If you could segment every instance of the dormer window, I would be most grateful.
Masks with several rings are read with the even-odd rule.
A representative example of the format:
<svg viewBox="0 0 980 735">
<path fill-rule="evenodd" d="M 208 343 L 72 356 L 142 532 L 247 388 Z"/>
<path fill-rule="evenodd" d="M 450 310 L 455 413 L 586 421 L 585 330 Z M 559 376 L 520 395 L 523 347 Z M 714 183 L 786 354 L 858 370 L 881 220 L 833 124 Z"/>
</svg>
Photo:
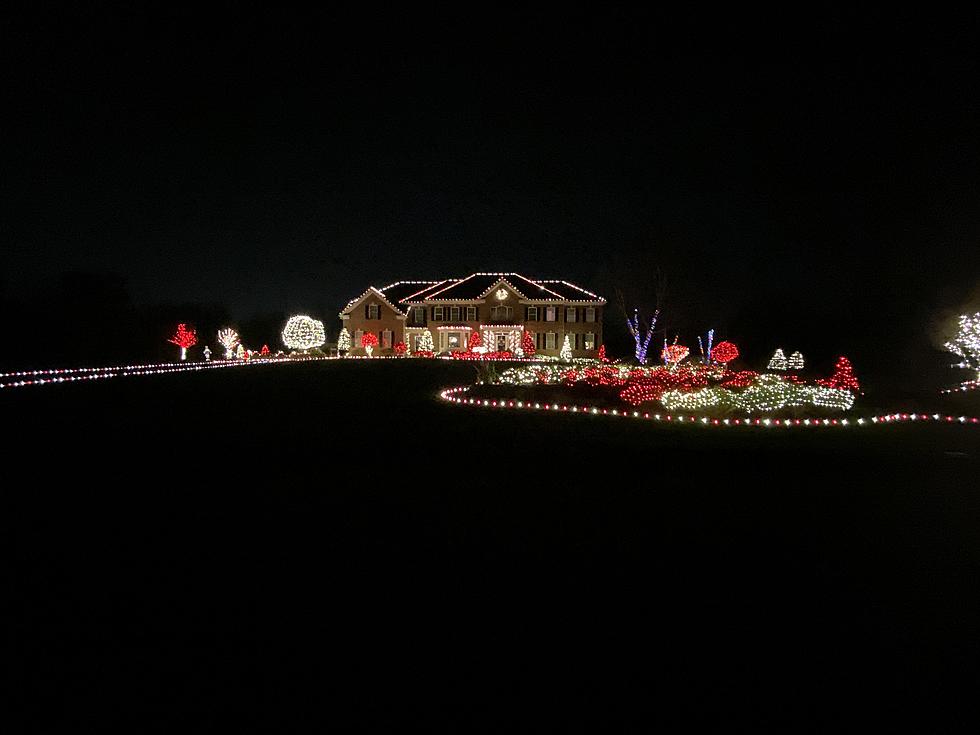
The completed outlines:
<svg viewBox="0 0 980 735">
<path fill-rule="evenodd" d="M 370 319 L 380 319 L 380 306 L 377 304 L 369 304 L 367 318 Z"/>
</svg>

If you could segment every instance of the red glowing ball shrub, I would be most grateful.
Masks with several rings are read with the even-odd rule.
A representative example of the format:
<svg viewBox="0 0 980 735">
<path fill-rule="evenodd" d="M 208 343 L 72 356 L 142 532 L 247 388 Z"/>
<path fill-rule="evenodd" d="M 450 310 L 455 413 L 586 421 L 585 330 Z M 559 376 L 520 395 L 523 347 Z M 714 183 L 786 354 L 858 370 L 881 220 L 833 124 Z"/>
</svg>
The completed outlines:
<svg viewBox="0 0 980 735">
<path fill-rule="evenodd" d="M 362 335 L 361 340 L 361 346 L 366 348 L 367 346 L 376 347 L 379 343 L 378 337 L 373 333 L 367 332 Z"/>
<path fill-rule="evenodd" d="M 715 346 L 711 352 L 711 359 L 717 362 L 725 364 L 734 360 L 739 356 L 739 351 L 736 345 L 727 341 L 722 341 Z"/>
</svg>

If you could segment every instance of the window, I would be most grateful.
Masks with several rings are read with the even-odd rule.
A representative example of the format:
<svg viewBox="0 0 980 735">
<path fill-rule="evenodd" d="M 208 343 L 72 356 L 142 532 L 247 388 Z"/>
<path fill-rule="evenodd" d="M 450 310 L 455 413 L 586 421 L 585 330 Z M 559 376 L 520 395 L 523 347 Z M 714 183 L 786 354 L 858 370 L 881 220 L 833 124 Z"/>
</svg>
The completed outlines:
<svg viewBox="0 0 980 735">
<path fill-rule="evenodd" d="M 378 304 L 369 304 L 368 306 L 368 310 L 367 319 L 380 319 L 380 308 Z"/>
<path fill-rule="evenodd" d="M 425 312 L 424 307 L 416 307 L 414 310 L 414 323 L 419 324 L 424 324 L 425 320 Z"/>
<path fill-rule="evenodd" d="M 556 322 L 556 307 L 550 306 L 545 308 L 545 321 L 552 322 Z"/>
<path fill-rule="evenodd" d="M 461 311 L 459 306 L 453 306 L 449 308 L 450 316 L 450 320 L 457 323 L 460 319 L 460 315 Z"/>
<path fill-rule="evenodd" d="M 527 307 L 527 321 L 538 321 L 538 307 L 534 306 Z"/>
<path fill-rule="evenodd" d="M 566 316 L 565 318 L 566 322 L 570 322 L 573 323 L 577 321 L 577 309 L 574 307 L 567 307 L 566 310 Z"/>
<path fill-rule="evenodd" d="M 383 330 L 381 334 L 381 338 L 380 340 L 382 348 L 387 349 L 392 348 L 393 334 L 392 330 Z"/>
<path fill-rule="evenodd" d="M 495 321 L 508 321 L 512 318 L 513 308 L 508 306 L 494 306 L 491 310 L 492 319 Z"/>
<path fill-rule="evenodd" d="M 468 306 L 470 307 L 466 307 L 466 320 L 471 322 L 473 321 L 477 321 L 478 318 L 477 313 L 477 307 L 473 306 Z"/>
<path fill-rule="evenodd" d="M 443 316 L 443 306 L 437 306 L 433 308 L 433 321 L 443 321 L 444 317 Z"/>
<path fill-rule="evenodd" d="M 596 311 L 594 307 L 586 307 L 585 312 L 585 322 L 596 322 Z"/>
<path fill-rule="evenodd" d="M 587 332 L 584 336 L 584 350 L 595 350 L 595 334 L 591 332 Z"/>
<path fill-rule="evenodd" d="M 460 334 L 458 333 L 449 333 L 447 337 L 447 344 L 450 349 L 459 349 L 461 345 Z"/>
<path fill-rule="evenodd" d="M 555 332 L 548 332 L 546 335 L 546 343 L 545 348 L 550 350 L 556 349 L 557 335 Z"/>
</svg>

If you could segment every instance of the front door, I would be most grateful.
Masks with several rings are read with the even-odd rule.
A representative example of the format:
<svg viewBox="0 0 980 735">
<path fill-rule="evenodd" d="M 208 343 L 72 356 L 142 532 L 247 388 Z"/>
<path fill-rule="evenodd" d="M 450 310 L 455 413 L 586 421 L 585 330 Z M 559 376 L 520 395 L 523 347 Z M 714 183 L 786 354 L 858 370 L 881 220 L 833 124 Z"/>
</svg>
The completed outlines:
<svg viewBox="0 0 980 735">
<path fill-rule="evenodd" d="M 507 336 L 504 334 L 497 334 L 496 337 L 496 351 L 501 352 L 505 351 L 507 348 Z"/>
</svg>

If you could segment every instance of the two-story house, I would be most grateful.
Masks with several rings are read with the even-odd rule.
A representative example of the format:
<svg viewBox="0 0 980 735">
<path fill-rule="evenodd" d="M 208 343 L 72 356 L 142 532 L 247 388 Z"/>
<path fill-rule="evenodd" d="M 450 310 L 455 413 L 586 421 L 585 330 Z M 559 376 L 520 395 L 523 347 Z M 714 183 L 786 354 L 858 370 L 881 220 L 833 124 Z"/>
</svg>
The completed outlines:
<svg viewBox="0 0 980 735">
<path fill-rule="evenodd" d="M 392 354 L 395 343 L 404 342 L 412 352 L 418 351 L 420 338 L 427 328 L 431 333 L 436 353 L 445 353 L 466 349 L 473 331 L 478 329 L 485 345 L 492 351 L 514 351 L 521 343 L 524 331 L 531 333 L 537 352 L 558 356 L 567 334 L 574 357 L 595 356 L 602 341 L 602 312 L 607 300 L 568 281 L 531 279 L 516 273 L 476 273 L 466 277 L 431 281 L 400 281 L 381 288 L 372 287 L 350 302 L 339 315 L 352 337 L 352 355 L 364 355 L 360 337 L 366 332 L 377 334 L 379 342 L 374 354 Z"/>
</svg>

